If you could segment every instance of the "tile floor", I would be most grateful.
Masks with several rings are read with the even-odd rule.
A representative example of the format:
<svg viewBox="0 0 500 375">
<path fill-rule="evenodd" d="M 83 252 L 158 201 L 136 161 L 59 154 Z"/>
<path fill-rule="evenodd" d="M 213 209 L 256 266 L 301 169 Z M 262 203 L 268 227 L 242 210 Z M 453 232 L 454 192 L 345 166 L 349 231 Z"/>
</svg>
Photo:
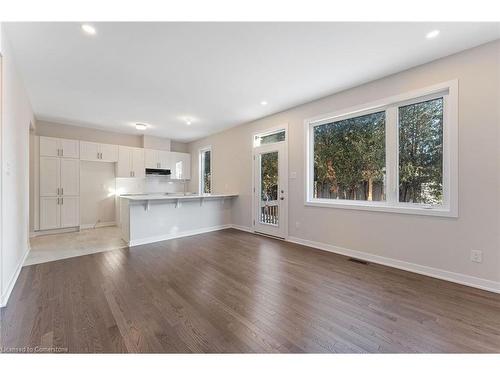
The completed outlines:
<svg viewBox="0 0 500 375">
<path fill-rule="evenodd" d="M 125 243 L 121 238 L 120 229 L 117 227 L 104 227 L 100 228 L 82 230 L 78 232 L 74 232 L 59 234 L 54 234 L 35 237 L 30 240 L 31 246 L 31 250 L 24 264 L 25 266 L 90 254 L 118 249 L 127 247 Z"/>
</svg>

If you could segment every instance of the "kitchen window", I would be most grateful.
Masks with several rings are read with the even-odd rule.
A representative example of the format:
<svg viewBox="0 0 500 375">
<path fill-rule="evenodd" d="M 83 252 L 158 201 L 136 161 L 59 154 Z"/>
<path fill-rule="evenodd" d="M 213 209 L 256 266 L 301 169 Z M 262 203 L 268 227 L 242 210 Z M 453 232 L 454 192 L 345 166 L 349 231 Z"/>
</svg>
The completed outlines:
<svg viewBox="0 0 500 375">
<path fill-rule="evenodd" d="M 457 199 L 458 185 L 457 176 L 458 159 L 457 128 L 457 81 L 452 81 L 421 90 L 385 99 L 377 102 L 305 121 L 306 155 L 306 205 L 444 216 L 458 216 Z"/>
<path fill-rule="evenodd" d="M 199 190 L 201 194 L 210 194 L 212 191 L 212 151 L 210 146 L 205 148 L 204 148 L 199 151 Z"/>
</svg>

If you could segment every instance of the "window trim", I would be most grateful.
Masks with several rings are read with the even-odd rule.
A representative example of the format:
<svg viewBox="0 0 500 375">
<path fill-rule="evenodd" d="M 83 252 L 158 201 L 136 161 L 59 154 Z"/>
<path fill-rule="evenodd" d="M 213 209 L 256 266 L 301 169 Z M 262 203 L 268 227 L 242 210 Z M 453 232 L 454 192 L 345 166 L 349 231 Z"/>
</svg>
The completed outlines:
<svg viewBox="0 0 500 375">
<path fill-rule="evenodd" d="M 304 121 L 305 158 L 304 193 L 304 205 L 309 206 L 376 211 L 409 214 L 450 217 L 458 217 L 458 80 L 456 79 L 402 94 L 393 96 L 365 104 L 309 118 Z M 316 198 L 312 197 L 313 189 L 314 173 L 312 152 L 314 148 L 313 142 L 312 129 L 316 126 L 331 122 L 378 112 L 386 110 L 386 185 L 386 201 L 337 200 Z M 442 96 L 444 101 L 443 126 L 443 203 L 438 206 L 433 206 L 422 204 L 398 202 L 399 188 L 398 181 L 399 157 L 398 108 L 405 105 L 417 103 Z"/>
<path fill-rule="evenodd" d="M 199 168 L 198 177 L 198 190 L 200 195 L 203 195 L 212 194 L 213 188 L 213 152 L 212 147 L 213 146 L 209 145 L 199 149 L 198 154 L 198 170 Z M 210 151 L 210 170 L 211 182 L 210 180 L 211 186 L 211 192 L 209 193 L 204 193 L 203 188 L 204 184 L 203 169 L 203 153 L 207 151 Z"/>
</svg>

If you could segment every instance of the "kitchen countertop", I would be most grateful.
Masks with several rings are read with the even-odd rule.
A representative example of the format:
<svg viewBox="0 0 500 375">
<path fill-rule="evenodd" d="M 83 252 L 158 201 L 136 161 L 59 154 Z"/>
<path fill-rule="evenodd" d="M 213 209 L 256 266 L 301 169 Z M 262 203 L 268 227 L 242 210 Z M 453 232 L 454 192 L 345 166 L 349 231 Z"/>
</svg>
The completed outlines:
<svg viewBox="0 0 500 375">
<path fill-rule="evenodd" d="M 151 193 L 149 194 L 141 194 L 121 195 L 120 198 L 126 199 L 132 201 L 138 201 L 161 200 L 182 200 L 197 199 L 226 198 L 235 197 L 239 194 L 224 193 L 226 194 L 193 194 L 185 195 L 181 193 L 178 194 L 172 193 L 167 194 L 163 193 Z"/>
</svg>

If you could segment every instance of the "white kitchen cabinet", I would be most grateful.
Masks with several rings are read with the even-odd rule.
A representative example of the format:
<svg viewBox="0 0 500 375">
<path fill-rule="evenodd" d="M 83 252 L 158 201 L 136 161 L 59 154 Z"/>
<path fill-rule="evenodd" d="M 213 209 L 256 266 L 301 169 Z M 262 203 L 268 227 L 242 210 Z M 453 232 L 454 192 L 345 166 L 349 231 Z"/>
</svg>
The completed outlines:
<svg viewBox="0 0 500 375">
<path fill-rule="evenodd" d="M 61 187 L 60 195 L 64 195 L 75 196 L 79 195 L 79 176 L 80 172 L 79 167 L 79 160 L 73 159 L 60 159 L 60 189 Z"/>
<path fill-rule="evenodd" d="M 79 160 L 75 159 L 69 159 L 50 157 L 40 157 L 40 196 L 46 197 L 62 195 L 79 195 Z"/>
<path fill-rule="evenodd" d="M 145 149 L 145 168 L 157 169 L 159 166 L 160 161 L 159 160 L 159 151 L 157 150 L 149 149 Z"/>
<path fill-rule="evenodd" d="M 45 230 L 71 227 L 75 227 L 79 225 L 79 188 L 80 160 L 72 158 L 40 156 L 40 174 L 39 179 L 40 183 L 39 187 L 40 195 L 40 229 Z M 59 156 L 65 153 L 59 150 Z"/>
<path fill-rule="evenodd" d="M 80 144 L 80 160 L 90 161 L 113 162 L 118 162 L 118 147 L 117 145 L 97 143 L 93 142 L 81 141 Z"/>
<path fill-rule="evenodd" d="M 108 144 L 99 144 L 100 159 L 101 161 L 110 162 L 117 162 L 118 160 L 118 145 Z"/>
<path fill-rule="evenodd" d="M 180 179 L 182 180 L 191 178 L 191 155 L 187 153 L 174 152 L 170 152 L 169 155 L 170 159 L 171 179 Z"/>
<path fill-rule="evenodd" d="M 79 159 L 79 141 L 77 140 L 48 137 L 40 136 L 40 156 L 48 156 Z"/>
<path fill-rule="evenodd" d="M 80 160 L 91 161 L 99 161 L 99 155 L 100 157 L 99 150 L 99 144 L 97 143 L 92 142 L 80 141 Z"/>
<path fill-rule="evenodd" d="M 170 155 L 169 157 L 170 152 L 166 151 L 149 149 L 145 149 L 145 168 L 158 169 L 170 169 Z"/>
<path fill-rule="evenodd" d="M 59 201 L 60 213 L 60 228 L 74 227 L 79 226 L 79 197 L 75 196 L 62 196 Z"/>
<path fill-rule="evenodd" d="M 118 162 L 116 168 L 116 177 L 133 177 L 140 178 L 145 177 L 145 158 L 144 149 L 140 148 L 136 148 L 124 146 L 119 146 L 118 155 Z"/>
<path fill-rule="evenodd" d="M 55 157 L 59 156 L 60 152 L 60 139 L 56 138 L 46 137 L 40 137 L 39 142 L 40 142 L 39 147 L 40 152 L 40 156 L 50 156 Z"/>
<path fill-rule="evenodd" d="M 145 160 L 144 149 L 140 148 L 133 148 L 132 153 L 132 167 L 133 175 L 134 177 L 143 178 L 145 177 Z"/>
<path fill-rule="evenodd" d="M 56 157 L 40 157 L 40 161 L 39 165 L 40 171 L 39 186 L 40 196 L 47 197 L 53 197 L 59 195 L 60 191 L 60 163 L 61 159 Z"/>
<path fill-rule="evenodd" d="M 55 229 L 60 228 L 60 204 L 59 206 L 60 198 L 58 197 L 40 197 L 40 229 L 43 230 Z"/>
<path fill-rule="evenodd" d="M 46 230 L 64 228 L 75 227 L 79 226 L 79 197 L 73 196 L 60 196 L 56 197 L 40 197 L 40 230 Z"/>
</svg>

